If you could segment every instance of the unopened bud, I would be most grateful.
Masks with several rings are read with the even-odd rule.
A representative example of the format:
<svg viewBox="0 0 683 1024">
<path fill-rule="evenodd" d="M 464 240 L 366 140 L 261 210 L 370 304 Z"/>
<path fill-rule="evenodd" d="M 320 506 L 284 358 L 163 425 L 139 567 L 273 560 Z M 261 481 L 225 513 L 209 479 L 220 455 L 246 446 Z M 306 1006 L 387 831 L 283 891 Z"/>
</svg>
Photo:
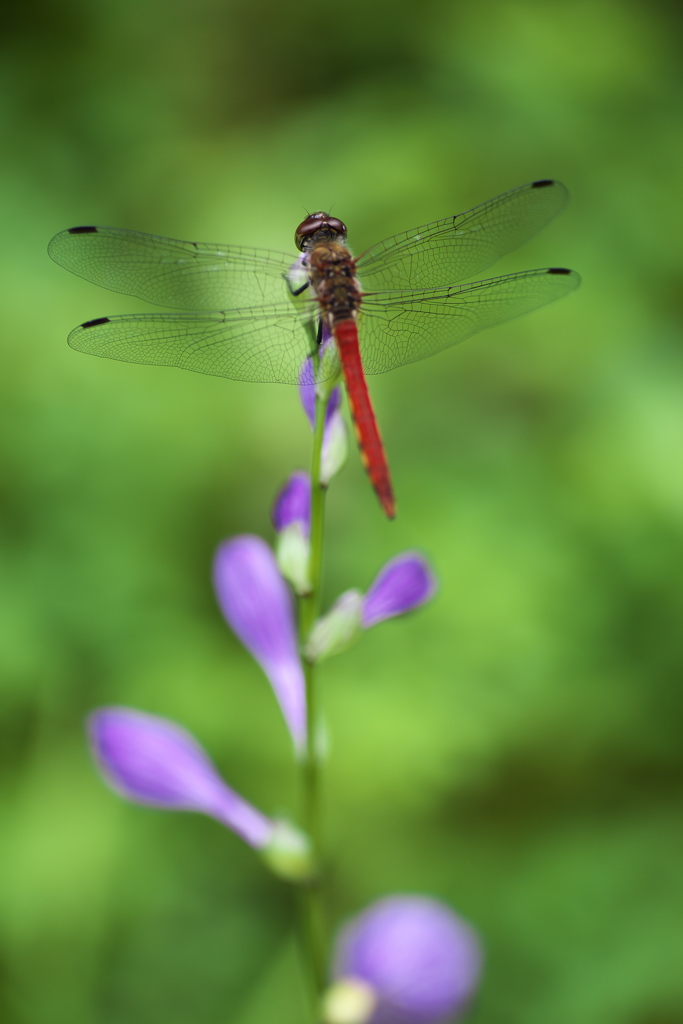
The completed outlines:
<svg viewBox="0 0 683 1024">
<path fill-rule="evenodd" d="M 333 974 L 341 986 L 349 979 L 362 980 L 376 997 L 377 1002 L 370 1019 L 383 1024 L 442 1024 L 461 1018 L 478 987 L 481 968 L 481 947 L 474 931 L 446 905 L 429 897 L 413 895 L 394 895 L 376 902 L 341 928 L 335 943 Z M 327 1018 L 325 1024 L 366 1024 L 366 1016 Z"/>
</svg>

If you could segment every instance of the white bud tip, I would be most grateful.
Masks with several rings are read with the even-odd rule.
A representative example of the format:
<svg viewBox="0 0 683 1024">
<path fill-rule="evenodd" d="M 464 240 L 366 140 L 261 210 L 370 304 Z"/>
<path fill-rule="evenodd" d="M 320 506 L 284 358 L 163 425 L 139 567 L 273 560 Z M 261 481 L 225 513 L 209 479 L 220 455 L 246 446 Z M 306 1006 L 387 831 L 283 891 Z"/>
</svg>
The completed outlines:
<svg viewBox="0 0 683 1024">
<path fill-rule="evenodd" d="M 339 979 L 327 991 L 323 999 L 322 1011 L 324 1024 L 366 1024 L 370 1021 L 377 1004 L 376 994 L 370 985 L 359 979 L 347 977 Z"/>
</svg>

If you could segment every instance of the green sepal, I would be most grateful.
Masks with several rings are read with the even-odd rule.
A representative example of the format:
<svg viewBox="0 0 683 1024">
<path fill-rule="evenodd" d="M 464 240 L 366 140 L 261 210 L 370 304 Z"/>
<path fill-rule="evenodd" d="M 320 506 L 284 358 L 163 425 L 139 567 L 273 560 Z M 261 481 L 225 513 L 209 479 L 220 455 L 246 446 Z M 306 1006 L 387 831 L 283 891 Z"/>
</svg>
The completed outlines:
<svg viewBox="0 0 683 1024">
<path fill-rule="evenodd" d="M 356 590 L 349 590 L 341 595 L 327 614 L 315 622 L 304 646 L 304 657 L 310 662 L 316 662 L 347 649 L 357 640 L 362 631 L 363 594 Z"/>
<path fill-rule="evenodd" d="M 297 596 L 302 597 L 309 595 L 311 591 L 311 587 L 309 571 L 310 563 L 310 542 L 304 531 L 300 522 L 295 521 L 290 523 L 278 533 L 275 546 L 275 550 L 278 567 L 282 575 L 292 586 Z"/>
<path fill-rule="evenodd" d="M 259 851 L 262 858 L 271 871 L 279 877 L 294 884 L 303 884 L 316 879 L 317 871 L 309 837 L 289 821 L 279 818 L 274 824 L 273 834 L 269 843 Z"/>
<path fill-rule="evenodd" d="M 348 456 L 348 440 L 347 429 L 341 414 L 337 411 L 331 418 L 325 430 L 325 434 L 321 462 L 321 483 L 326 487 L 344 465 Z"/>
</svg>

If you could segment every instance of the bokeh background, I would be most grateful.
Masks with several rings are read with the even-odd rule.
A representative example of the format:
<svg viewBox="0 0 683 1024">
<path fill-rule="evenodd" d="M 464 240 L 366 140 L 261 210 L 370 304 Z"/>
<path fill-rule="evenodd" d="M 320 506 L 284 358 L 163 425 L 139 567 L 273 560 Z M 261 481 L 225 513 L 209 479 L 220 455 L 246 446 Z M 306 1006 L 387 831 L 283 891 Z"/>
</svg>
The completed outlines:
<svg viewBox="0 0 683 1024">
<path fill-rule="evenodd" d="M 233 0 L 27 0 L 2 14 L 2 367 L 1 375 L 0 1020 L 11 1024 L 309 1024 L 291 932 L 292 900 L 236 838 L 206 818 L 155 813 L 123 804 L 103 787 L 90 764 L 81 723 L 89 708 L 124 703 L 179 720 L 199 737 L 232 785 L 266 811 L 297 807 L 297 784 L 285 731 L 267 683 L 220 618 L 209 583 L 212 552 L 221 539 L 244 530 L 270 537 L 269 504 L 290 469 L 307 465 L 310 436 L 293 388 L 232 383 L 181 371 L 96 360 L 67 349 L 67 331 L 90 317 L 141 310 L 145 304 L 89 286 L 51 263 L 44 250 L 51 235 L 73 224 L 101 223 L 166 235 L 292 250 L 292 232 L 306 210 L 330 207 L 347 222 L 356 252 L 387 235 L 462 210 L 536 177 L 558 177 L 569 185 L 573 201 L 561 218 L 491 272 L 559 264 L 577 268 L 585 283 L 572 297 L 445 354 L 371 381 L 400 503 L 396 523 L 385 522 L 354 454 L 330 493 L 325 602 L 350 586 L 366 587 L 385 559 L 416 547 L 431 557 L 441 583 L 437 601 L 410 619 L 383 625 L 320 673 L 332 748 L 326 776 L 328 835 L 336 855 L 330 913 L 337 922 L 388 891 L 428 892 L 448 901 L 480 930 L 488 961 L 482 991 L 467 1020 L 477 1024 L 679 1024 L 683 1019 L 682 487 L 683 413 L 680 271 L 683 158 L 679 8 L 674 3 L 584 0 L 569 3 L 348 0 L 343 4 Z"/>
</svg>

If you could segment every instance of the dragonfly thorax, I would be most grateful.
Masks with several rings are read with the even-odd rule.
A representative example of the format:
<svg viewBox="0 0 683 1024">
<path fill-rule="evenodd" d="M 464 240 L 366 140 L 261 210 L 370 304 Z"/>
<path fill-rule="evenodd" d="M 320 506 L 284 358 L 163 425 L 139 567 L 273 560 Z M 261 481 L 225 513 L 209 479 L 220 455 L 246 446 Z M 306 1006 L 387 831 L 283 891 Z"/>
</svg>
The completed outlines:
<svg viewBox="0 0 683 1024">
<path fill-rule="evenodd" d="M 322 210 L 308 216 L 297 228 L 295 234 L 295 244 L 300 251 L 308 252 L 318 244 L 334 241 L 344 243 L 346 238 L 347 230 L 345 224 Z"/>
<path fill-rule="evenodd" d="M 362 296 L 360 285 L 356 277 L 355 260 L 345 246 L 337 242 L 327 242 L 315 246 L 310 253 L 308 260 L 311 284 L 323 311 L 327 322 L 331 327 L 343 320 L 355 318 L 360 307 Z"/>
</svg>

